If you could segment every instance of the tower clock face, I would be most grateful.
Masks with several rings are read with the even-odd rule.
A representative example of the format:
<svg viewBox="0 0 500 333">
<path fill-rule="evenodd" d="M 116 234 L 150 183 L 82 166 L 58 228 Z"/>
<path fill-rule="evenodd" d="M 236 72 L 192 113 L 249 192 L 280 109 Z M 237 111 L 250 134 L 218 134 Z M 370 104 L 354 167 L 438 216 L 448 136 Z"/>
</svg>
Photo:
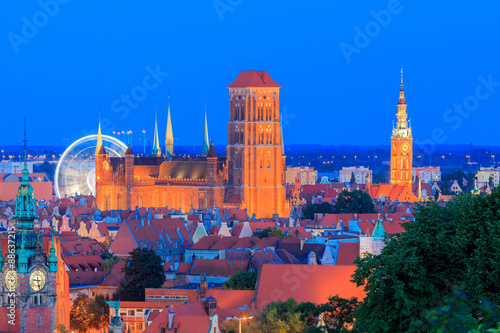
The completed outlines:
<svg viewBox="0 0 500 333">
<path fill-rule="evenodd" d="M 109 162 L 107 161 L 105 161 L 103 166 L 105 171 L 108 171 L 110 168 Z"/>
<path fill-rule="evenodd" d="M 409 148 L 408 144 L 404 144 L 401 146 L 401 150 L 404 152 L 406 152 L 410 149 Z"/>
<path fill-rule="evenodd" d="M 31 274 L 29 280 L 31 288 L 34 291 L 40 291 L 45 285 L 46 281 L 46 277 L 44 272 L 38 269 L 35 269 Z"/>
<path fill-rule="evenodd" d="M 4 279 L 7 290 L 12 292 L 16 290 L 18 281 L 17 276 L 17 272 L 13 270 L 7 270 L 4 275 Z"/>
</svg>

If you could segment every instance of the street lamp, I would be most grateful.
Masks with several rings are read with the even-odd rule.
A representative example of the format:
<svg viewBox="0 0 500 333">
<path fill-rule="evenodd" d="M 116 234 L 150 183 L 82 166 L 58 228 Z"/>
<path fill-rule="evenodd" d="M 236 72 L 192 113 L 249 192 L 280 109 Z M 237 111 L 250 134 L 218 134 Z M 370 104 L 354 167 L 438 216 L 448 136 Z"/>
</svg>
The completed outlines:
<svg viewBox="0 0 500 333">
<path fill-rule="evenodd" d="M 145 130 L 142 131 L 144 138 L 144 155 L 146 152 L 146 140 L 145 136 L 146 132 Z"/>
<path fill-rule="evenodd" d="M 227 317 L 226 320 L 238 320 L 239 324 L 239 331 L 237 332 L 241 333 L 242 332 L 242 328 L 241 325 L 242 321 L 244 321 L 249 320 L 255 318 L 252 316 L 244 317 L 240 318 L 235 316 L 233 317 Z"/>
</svg>

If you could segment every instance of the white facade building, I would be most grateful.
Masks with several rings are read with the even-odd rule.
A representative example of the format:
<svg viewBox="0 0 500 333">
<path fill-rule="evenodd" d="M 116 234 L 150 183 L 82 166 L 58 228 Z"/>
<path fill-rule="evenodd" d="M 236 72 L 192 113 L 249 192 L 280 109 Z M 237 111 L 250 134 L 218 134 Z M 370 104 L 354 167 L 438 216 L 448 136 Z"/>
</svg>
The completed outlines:
<svg viewBox="0 0 500 333">
<path fill-rule="evenodd" d="M 340 171 L 340 183 L 350 182 L 353 172 L 356 182 L 356 184 L 366 184 L 366 183 L 367 178 L 369 175 L 373 183 L 373 178 L 372 171 L 367 167 L 359 166 L 361 167 L 343 167 Z"/>
</svg>

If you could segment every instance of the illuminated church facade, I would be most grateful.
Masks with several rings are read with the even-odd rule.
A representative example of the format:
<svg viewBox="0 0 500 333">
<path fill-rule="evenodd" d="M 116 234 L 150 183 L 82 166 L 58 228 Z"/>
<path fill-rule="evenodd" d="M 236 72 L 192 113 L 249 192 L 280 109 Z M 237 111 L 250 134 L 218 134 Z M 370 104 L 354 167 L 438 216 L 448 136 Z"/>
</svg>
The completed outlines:
<svg viewBox="0 0 500 333">
<path fill-rule="evenodd" d="M 285 158 L 282 136 L 282 129 L 279 111 L 279 86 L 266 71 L 242 71 L 233 83 L 229 84 L 229 114 L 227 156 L 217 156 L 214 146 L 208 142 L 207 114 L 205 109 L 205 126 L 201 156 L 197 157 L 187 157 L 175 156 L 173 140 L 172 126 L 169 106 L 165 144 L 165 154 L 161 155 L 161 150 L 156 121 L 152 155 L 147 157 L 135 157 L 131 148 L 127 149 L 125 157 L 110 157 L 103 146 L 98 143 L 96 151 L 96 202 L 99 209 L 104 210 L 167 206 L 187 212 L 193 209 L 213 208 L 216 204 L 220 208 L 235 207 L 247 210 L 249 216 L 254 214 L 258 218 L 268 218 L 276 214 L 287 217 L 291 207 L 286 199 L 285 176 Z"/>
</svg>

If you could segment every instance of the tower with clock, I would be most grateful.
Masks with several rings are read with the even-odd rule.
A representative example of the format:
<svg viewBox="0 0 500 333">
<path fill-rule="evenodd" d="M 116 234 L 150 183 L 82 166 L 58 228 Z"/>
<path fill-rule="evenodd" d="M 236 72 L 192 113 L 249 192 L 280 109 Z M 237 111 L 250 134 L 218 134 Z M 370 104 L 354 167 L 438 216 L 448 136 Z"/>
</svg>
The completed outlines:
<svg viewBox="0 0 500 333">
<path fill-rule="evenodd" d="M 406 105 L 403 86 L 403 71 L 401 68 L 401 80 L 399 97 L 396 128 L 393 126 L 391 141 L 391 158 L 390 167 L 391 165 L 390 176 L 391 184 L 400 185 L 409 185 L 411 190 L 412 180 L 412 172 L 413 142 L 411 125 L 407 119 Z"/>
<path fill-rule="evenodd" d="M 36 213 L 36 201 L 33 189 L 29 181 L 29 174 L 26 162 L 26 139 L 25 142 L 25 160 L 21 184 L 16 198 L 15 215 L 17 222 L 17 230 L 9 228 L 8 238 L 1 241 L 0 256 L 0 269 L 2 278 L 0 280 L 0 331 L 11 332 L 54 332 L 57 324 L 68 322 L 60 319 L 66 316 L 60 316 L 58 306 L 58 284 L 64 280 L 64 276 L 58 267 L 58 257 L 55 253 L 60 244 L 55 245 L 54 236 L 50 237 L 34 230 L 34 220 L 38 217 Z M 58 273 L 60 277 L 58 282 Z"/>
</svg>

